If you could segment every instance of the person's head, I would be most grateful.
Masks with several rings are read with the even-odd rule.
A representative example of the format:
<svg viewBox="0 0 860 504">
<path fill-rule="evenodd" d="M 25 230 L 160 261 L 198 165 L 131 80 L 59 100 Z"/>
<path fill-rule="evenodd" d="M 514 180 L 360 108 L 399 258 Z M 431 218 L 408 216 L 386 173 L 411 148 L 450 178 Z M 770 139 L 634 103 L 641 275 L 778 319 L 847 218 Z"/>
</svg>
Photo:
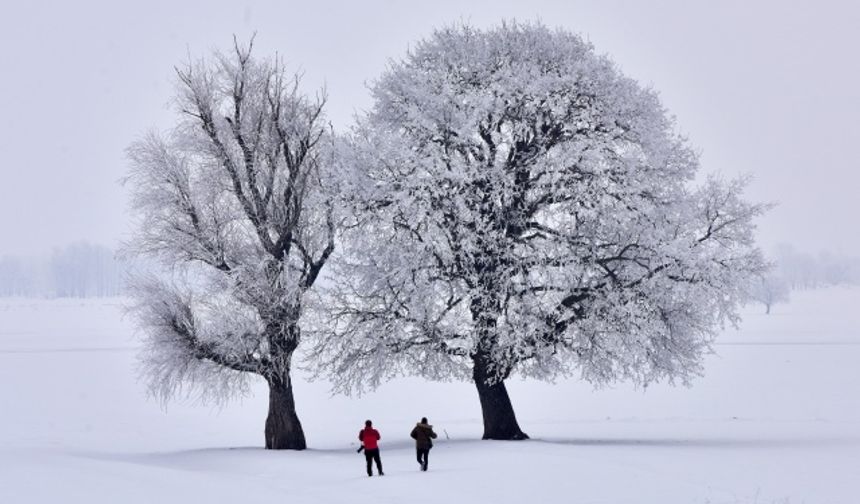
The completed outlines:
<svg viewBox="0 0 860 504">
<path fill-rule="evenodd" d="M 422 417 L 421 419 L 421 423 L 423 424 L 427 424 L 428 423 L 428 419 L 426 417 Z"/>
<path fill-rule="evenodd" d="M 366 420 L 365 422 L 365 426 L 367 427 L 371 427 L 372 425 L 372 421 L 370 420 Z"/>
</svg>

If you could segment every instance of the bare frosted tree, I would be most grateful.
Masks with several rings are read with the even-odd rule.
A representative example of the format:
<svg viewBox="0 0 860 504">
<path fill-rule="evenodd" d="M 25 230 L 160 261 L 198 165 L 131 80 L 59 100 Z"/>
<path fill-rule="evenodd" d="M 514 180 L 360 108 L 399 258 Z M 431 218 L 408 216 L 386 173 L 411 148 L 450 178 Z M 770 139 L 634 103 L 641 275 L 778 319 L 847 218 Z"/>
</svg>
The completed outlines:
<svg viewBox="0 0 860 504">
<path fill-rule="evenodd" d="M 465 26 L 440 30 L 390 67 L 373 86 L 374 105 L 352 134 L 353 163 L 358 172 L 351 200 L 361 218 L 350 232 L 332 292 L 331 328 L 322 330 L 314 354 L 338 389 L 348 392 L 375 385 L 395 375 L 413 374 L 435 379 L 463 378 L 475 382 L 482 409 L 485 439 L 524 439 L 504 382 L 514 374 L 542 379 L 574 374 L 598 385 L 626 378 L 643 385 L 662 378 L 685 382 L 702 371 L 702 358 L 721 323 L 734 320 L 749 278 L 767 267 L 753 241 L 753 219 L 765 209 L 740 199 L 743 181 L 725 182 L 714 176 L 697 188 L 691 184 L 699 168 L 697 156 L 676 133 L 656 94 L 623 75 L 577 36 L 538 25 L 512 23 L 485 32 Z"/>
<path fill-rule="evenodd" d="M 790 295 L 790 289 L 787 281 L 781 277 L 771 273 L 754 278 L 752 281 L 751 294 L 752 298 L 764 305 L 766 309 L 766 314 L 770 314 L 772 305 L 789 301 Z"/>
<path fill-rule="evenodd" d="M 280 59 L 258 60 L 251 57 L 252 43 L 245 47 L 235 44 L 234 52 L 194 61 L 177 69 L 180 121 L 167 135 L 151 134 L 130 146 L 131 171 L 127 181 L 133 190 L 133 207 L 141 219 L 136 235 L 126 250 L 159 259 L 168 273 L 138 281 L 135 290 L 135 310 L 147 341 L 141 361 L 154 393 L 165 400 L 179 393 L 196 393 L 207 399 L 221 400 L 246 391 L 249 376 L 258 375 L 269 385 L 269 409 L 265 427 L 265 447 L 272 449 L 304 449 L 307 443 L 296 411 L 290 372 L 293 354 L 301 341 L 301 321 L 305 299 L 333 251 L 335 226 L 328 190 L 331 137 L 323 116 L 325 94 L 309 98 L 300 93 L 298 75 L 287 75 Z"/>
</svg>

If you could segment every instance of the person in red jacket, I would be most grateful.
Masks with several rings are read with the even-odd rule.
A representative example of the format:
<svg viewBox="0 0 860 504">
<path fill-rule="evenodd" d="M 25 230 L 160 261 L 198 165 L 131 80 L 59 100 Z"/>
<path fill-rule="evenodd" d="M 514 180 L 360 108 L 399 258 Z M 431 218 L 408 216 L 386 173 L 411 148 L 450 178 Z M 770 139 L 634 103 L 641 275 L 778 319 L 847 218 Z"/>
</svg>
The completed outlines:
<svg viewBox="0 0 860 504">
<path fill-rule="evenodd" d="M 367 472 L 368 476 L 372 476 L 372 462 L 375 461 L 379 476 L 384 476 L 381 462 L 378 442 L 381 438 L 379 432 L 373 428 L 371 420 L 365 421 L 365 428 L 359 432 L 358 438 L 363 444 L 367 467 Z"/>
</svg>

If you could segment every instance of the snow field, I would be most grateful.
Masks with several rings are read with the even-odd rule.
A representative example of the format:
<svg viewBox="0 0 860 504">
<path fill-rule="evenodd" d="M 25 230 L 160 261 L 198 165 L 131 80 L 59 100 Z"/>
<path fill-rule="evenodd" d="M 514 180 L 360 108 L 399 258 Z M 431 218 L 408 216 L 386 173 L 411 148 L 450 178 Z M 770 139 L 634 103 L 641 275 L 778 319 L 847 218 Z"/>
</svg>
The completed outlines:
<svg viewBox="0 0 860 504">
<path fill-rule="evenodd" d="M 837 288 L 794 293 L 791 304 L 775 306 L 767 317 L 760 306 L 749 306 L 741 329 L 725 331 L 706 364 L 706 375 L 689 388 L 658 385 L 643 391 L 625 384 L 597 391 L 573 378 L 553 384 L 512 380 L 508 386 L 522 427 L 535 439 L 527 442 L 481 442 L 480 412 L 474 387 L 463 383 L 433 383 L 404 378 L 358 398 L 330 397 L 326 384 L 297 378 L 297 403 L 311 449 L 305 452 L 268 452 L 260 448 L 267 397 L 261 384 L 247 399 L 218 408 L 188 401 L 168 404 L 165 409 L 146 397 L 145 384 L 136 381 L 134 339 L 130 322 L 120 317 L 119 300 L 0 300 L 0 502 L 170 503 L 175 502 L 261 502 L 272 497 L 289 503 L 558 502 L 595 503 L 857 503 L 856 475 L 860 472 L 860 313 L 856 310 L 860 289 Z M 366 478 L 363 456 L 355 453 L 357 432 L 367 417 L 381 430 L 385 478 Z M 430 455 L 430 472 L 419 473 L 408 432 L 420 416 L 427 415 L 441 437 Z"/>
</svg>

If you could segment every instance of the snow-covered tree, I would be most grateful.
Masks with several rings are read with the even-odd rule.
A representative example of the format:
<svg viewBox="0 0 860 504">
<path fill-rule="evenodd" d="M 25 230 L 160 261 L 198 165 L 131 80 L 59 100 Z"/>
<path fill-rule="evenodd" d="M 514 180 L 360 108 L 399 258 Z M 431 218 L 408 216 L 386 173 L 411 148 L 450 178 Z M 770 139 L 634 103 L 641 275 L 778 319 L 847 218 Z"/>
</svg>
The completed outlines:
<svg viewBox="0 0 860 504">
<path fill-rule="evenodd" d="M 134 287 L 135 311 L 147 341 L 141 362 L 155 394 L 166 399 L 178 393 L 199 393 L 203 398 L 219 400 L 247 390 L 249 375 L 261 376 L 269 385 L 269 409 L 265 427 L 265 446 L 272 449 L 304 449 L 307 443 L 296 411 L 290 374 L 293 354 L 301 340 L 301 323 L 305 301 L 334 248 L 335 225 L 327 186 L 331 138 L 322 114 L 326 97 L 321 93 L 312 99 L 300 93 L 298 76 L 287 75 L 281 61 L 252 59 L 250 46 L 237 45 L 231 54 L 216 53 L 212 59 L 192 61 L 177 70 L 180 121 L 167 135 L 151 134 L 130 146 L 131 171 L 128 179 L 133 191 L 133 208 L 141 218 L 136 237 L 126 250 L 161 260 L 167 273 L 138 281 Z"/>
<path fill-rule="evenodd" d="M 751 293 L 751 297 L 766 306 L 766 314 L 770 313 L 772 305 L 789 301 L 790 291 L 788 283 L 785 279 L 771 273 L 752 279 Z"/>
<path fill-rule="evenodd" d="M 345 251 L 332 292 L 330 330 L 322 329 L 313 356 L 338 389 L 349 392 L 373 386 L 394 375 L 413 374 L 435 379 L 463 378 L 475 383 L 483 412 L 485 439 L 521 439 L 527 437 L 519 427 L 504 383 L 512 374 L 543 379 L 576 374 L 597 385 L 625 378 L 643 385 L 662 378 L 685 382 L 702 371 L 702 358 L 720 325 L 733 320 L 751 277 L 767 267 L 755 245 L 753 219 L 765 209 L 740 199 L 744 182 L 712 178 L 694 187 L 698 157 L 676 130 L 654 91 L 642 88 L 576 35 L 535 24 L 508 23 L 485 32 L 462 25 L 437 31 L 389 69 L 372 85 L 374 104 L 355 129 L 351 139 L 353 163 L 358 172 L 349 199 L 361 217 L 346 235 Z"/>
</svg>

